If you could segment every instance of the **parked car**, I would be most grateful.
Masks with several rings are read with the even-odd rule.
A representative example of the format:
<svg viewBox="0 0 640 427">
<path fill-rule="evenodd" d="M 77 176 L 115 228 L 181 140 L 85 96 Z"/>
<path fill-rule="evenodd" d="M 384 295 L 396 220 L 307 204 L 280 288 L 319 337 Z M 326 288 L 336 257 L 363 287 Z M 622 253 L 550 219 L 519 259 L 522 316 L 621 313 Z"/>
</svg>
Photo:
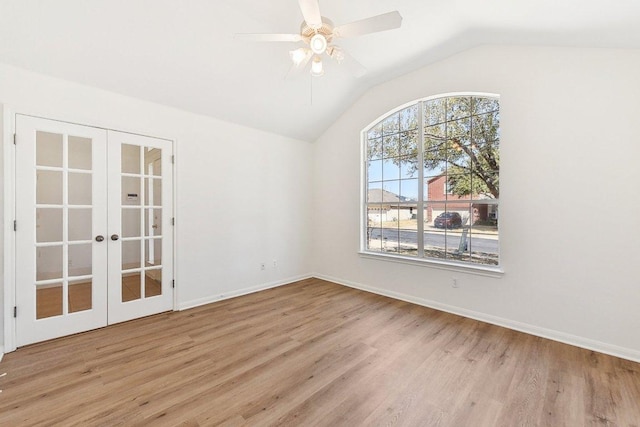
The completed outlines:
<svg viewBox="0 0 640 427">
<path fill-rule="evenodd" d="M 443 212 L 435 218 L 434 223 L 434 227 L 439 228 L 458 228 L 462 226 L 462 219 L 460 214 L 456 212 Z"/>
</svg>

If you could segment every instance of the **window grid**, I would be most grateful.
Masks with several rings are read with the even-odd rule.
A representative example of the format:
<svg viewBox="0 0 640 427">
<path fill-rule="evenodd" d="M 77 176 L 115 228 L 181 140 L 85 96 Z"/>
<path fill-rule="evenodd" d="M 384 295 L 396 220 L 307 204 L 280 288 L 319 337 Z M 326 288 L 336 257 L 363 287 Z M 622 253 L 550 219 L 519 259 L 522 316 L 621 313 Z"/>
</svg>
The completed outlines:
<svg viewBox="0 0 640 427">
<path fill-rule="evenodd" d="M 499 102 L 496 96 L 466 94 L 454 96 L 426 98 L 396 110 L 363 131 L 365 168 L 365 188 L 363 247 L 364 252 L 385 253 L 465 264 L 499 265 L 498 205 L 499 165 Z M 430 183 L 439 181 L 440 194 L 431 194 Z M 414 191 L 414 181 L 418 184 Z"/>
</svg>

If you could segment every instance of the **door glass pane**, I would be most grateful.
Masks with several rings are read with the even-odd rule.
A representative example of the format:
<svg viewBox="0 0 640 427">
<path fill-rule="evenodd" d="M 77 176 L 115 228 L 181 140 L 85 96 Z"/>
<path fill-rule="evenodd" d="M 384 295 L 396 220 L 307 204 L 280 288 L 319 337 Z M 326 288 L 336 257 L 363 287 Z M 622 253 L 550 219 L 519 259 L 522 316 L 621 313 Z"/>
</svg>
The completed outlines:
<svg viewBox="0 0 640 427">
<path fill-rule="evenodd" d="M 61 245 L 57 246 L 40 247 L 36 248 L 37 255 L 36 258 L 36 279 L 37 281 L 62 278 L 63 254 L 62 250 L 64 246 Z"/>
<path fill-rule="evenodd" d="M 145 275 L 145 298 L 161 295 L 162 293 L 161 285 L 162 281 L 162 269 L 155 269 L 151 270 L 146 270 Z"/>
<path fill-rule="evenodd" d="M 162 179 L 145 178 L 145 205 L 150 206 L 160 206 L 162 203 L 161 193 L 162 191 Z"/>
<path fill-rule="evenodd" d="M 83 276 L 92 274 L 92 244 L 80 244 L 76 245 L 68 245 L 68 266 L 69 276 Z"/>
<path fill-rule="evenodd" d="M 141 237 L 141 219 L 142 209 L 122 209 L 122 237 Z"/>
<path fill-rule="evenodd" d="M 141 178 L 124 176 L 122 178 L 122 185 L 121 189 L 122 193 L 122 206 L 133 205 L 140 205 L 141 201 L 140 188 Z"/>
<path fill-rule="evenodd" d="M 62 171 L 56 171 L 38 170 L 36 173 L 36 204 L 45 204 L 62 205 Z"/>
<path fill-rule="evenodd" d="M 40 319 L 50 317 L 61 315 L 63 310 L 62 303 L 63 287 L 63 283 L 55 283 L 57 284 L 36 285 L 36 319 Z"/>
<path fill-rule="evenodd" d="M 92 205 L 92 175 L 85 173 L 74 173 L 70 172 L 68 175 L 68 183 L 69 187 L 68 200 L 69 204 L 74 205 Z"/>
<path fill-rule="evenodd" d="M 139 272 L 135 272 L 131 273 L 124 273 L 122 276 L 122 302 L 125 302 L 140 299 L 141 297 L 141 278 L 143 273 Z"/>
<path fill-rule="evenodd" d="M 158 238 L 154 239 L 149 239 L 145 241 L 145 266 L 154 266 L 161 265 L 162 261 L 161 251 L 162 247 L 162 238 Z"/>
<path fill-rule="evenodd" d="M 74 281 L 70 281 L 68 288 L 68 301 L 69 313 L 77 312 L 92 309 L 92 283 L 91 279 L 84 279 L 86 280 Z"/>
<path fill-rule="evenodd" d="M 135 145 L 122 144 L 121 149 L 121 173 L 127 173 L 140 174 L 140 147 Z"/>
<path fill-rule="evenodd" d="M 36 211 L 36 242 L 62 242 L 63 238 L 63 230 L 62 226 L 63 220 L 63 212 L 62 208 L 38 208 Z"/>
<path fill-rule="evenodd" d="M 68 139 L 68 168 L 77 169 L 92 170 L 92 140 L 88 138 L 69 136 Z"/>
<path fill-rule="evenodd" d="M 141 240 L 130 240 L 128 241 L 122 241 L 122 270 L 125 270 L 137 268 L 141 268 Z"/>
<path fill-rule="evenodd" d="M 63 135 L 39 131 L 36 131 L 36 165 L 40 166 L 61 167 L 63 166 Z"/>
<path fill-rule="evenodd" d="M 145 209 L 145 236 L 154 236 L 161 235 L 162 211 L 161 209 Z"/>
<path fill-rule="evenodd" d="M 144 148 L 145 156 L 145 175 L 160 176 L 161 174 L 161 150 L 156 148 L 146 147 Z"/>
<path fill-rule="evenodd" d="M 88 240 L 92 240 L 92 208 L 81 208 L 79 209 L 68 209 L 69 233 L 69 241 Z"/>
</svg>

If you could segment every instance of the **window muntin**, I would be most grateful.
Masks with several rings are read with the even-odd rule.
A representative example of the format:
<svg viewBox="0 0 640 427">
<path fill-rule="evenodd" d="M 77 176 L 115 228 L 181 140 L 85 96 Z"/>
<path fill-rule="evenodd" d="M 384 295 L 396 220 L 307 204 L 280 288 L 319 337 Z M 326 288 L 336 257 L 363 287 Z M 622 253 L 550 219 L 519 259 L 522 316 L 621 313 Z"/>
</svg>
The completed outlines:
<svg viewBox="0 0 640 427">
<path fill-rule="evenodd" d="M 394 111 L 367 128 L 363 133 L 365 156 L 365 193 L 363 247 L 364 252 L 391 254 L 418 259 L 429 259 L 462 264 L 499 266 L 499 235 L 498 231 L 500 115 L 498 98 L 494 96 L 470 94 L 428 98 Z"/>
</svg>

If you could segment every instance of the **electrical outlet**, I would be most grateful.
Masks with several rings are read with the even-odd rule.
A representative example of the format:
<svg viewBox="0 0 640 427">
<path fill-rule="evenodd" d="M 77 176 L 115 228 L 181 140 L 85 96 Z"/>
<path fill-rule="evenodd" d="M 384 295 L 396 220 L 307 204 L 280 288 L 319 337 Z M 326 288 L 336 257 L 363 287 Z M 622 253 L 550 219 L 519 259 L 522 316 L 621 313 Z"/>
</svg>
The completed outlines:
<svg viewBox="0 0 640 427">
<path fill-rule="evenodd" d="M 455 288 L 459 288 L 457 287 L 459 286 L 458 279 L 454 277 L 453 279 L 452 277 L 452 287 Z"/>
<path fill-rule="evenodd" d="M 276 268 L 277 268 L 277 260 L 273 260 L 273 267 Z"/>
<path fill-rule="evenodd" d="M 260 264 L 261 270 L 265 270 L 266 268 L 266 266 L 264 262 Z"/>
</svg>

